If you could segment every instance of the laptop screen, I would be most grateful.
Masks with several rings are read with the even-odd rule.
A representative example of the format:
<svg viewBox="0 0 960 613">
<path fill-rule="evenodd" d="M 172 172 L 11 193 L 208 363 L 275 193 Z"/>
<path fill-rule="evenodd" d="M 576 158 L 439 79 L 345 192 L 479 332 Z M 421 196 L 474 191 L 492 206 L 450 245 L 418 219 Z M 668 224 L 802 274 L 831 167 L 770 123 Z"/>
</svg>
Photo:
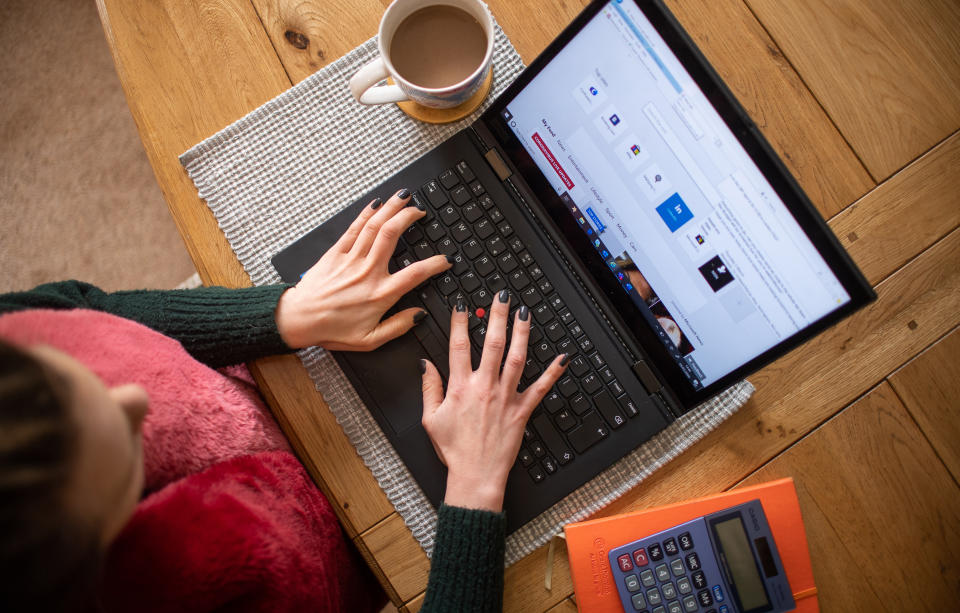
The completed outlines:
<svg viewBox="0 0 960 613">
<path fill-rule="evenodd" d="M 612 275 L 641 315 L 632 321 L 647 323 L 695 390 L 705 387 L 851 301 L 849 294 L 733 133 L 649 21 L 633 2 L 612 1 L 605 5 L 500 112 L 505 121 L 607 266 L 604 274 Z"/>
</svg>

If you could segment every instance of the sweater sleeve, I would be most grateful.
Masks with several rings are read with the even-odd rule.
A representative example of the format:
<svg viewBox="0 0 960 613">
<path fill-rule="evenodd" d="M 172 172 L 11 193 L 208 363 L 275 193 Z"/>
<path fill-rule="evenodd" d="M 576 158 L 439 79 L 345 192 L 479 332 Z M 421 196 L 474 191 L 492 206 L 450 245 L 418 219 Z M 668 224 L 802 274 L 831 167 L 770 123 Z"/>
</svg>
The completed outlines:
<svg viewBox="0 0 960 613">
<path fill-rule="evenodd" d="M 434 548 L 425 600 L 421 609 L 421 613 L 432 613 L 444 611 L 457 611 L 469 613 L 501 612 L 503 606 L 504 560 L 506 525 L 505 514 L 440 505 L 436 542 Z"/>
<path fill-rule="evenodd" d="M 106 312 L 138 322 L 179 341 L 194 358 L 212 367 L 217 367 L 249 361 L 264 356 L 293 351 L 281 339 L 275 322 L 275 312 L 280 296 L 290 285 L 276 285 L 238 289 L 211 287 L 182 290 L 138 290 L 107 293 L 92 285 L 76 280 L 41 285 L 30 291 L 0 295 L 0 313 L 29 309 L 51 308 L 56 309 L 86 308 Z"/>
</svg>

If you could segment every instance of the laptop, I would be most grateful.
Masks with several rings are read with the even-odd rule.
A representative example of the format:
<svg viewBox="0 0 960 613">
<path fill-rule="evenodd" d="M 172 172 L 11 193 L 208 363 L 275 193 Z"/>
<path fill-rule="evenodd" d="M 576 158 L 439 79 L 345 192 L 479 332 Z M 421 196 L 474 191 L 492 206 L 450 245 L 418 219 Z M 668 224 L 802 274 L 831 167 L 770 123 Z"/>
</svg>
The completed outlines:
<svg viewBox="0 0 960 613">
<path fill-rule="evenodd" d="M 874 292 L 754 124 L 660 0 L 593 1 L 476 121 L 361 197 L 356 202 L 273 257 L 272 262 L 284 281 L 293 283 L 323 255 L 370 200 L 407 186 L 429 214 L 404 232 L 390 263 L 393 271 L 440 252 L 454 256 L 454 267 L 404 297 L 397 308 L 420 306 L 430 315 L 409 333 L 370 353 L 333 353 L 336 360 L 432 504 L 441 504 L 446 473 L 421 425 L 420 357 L 430 359 L 446 378 L 450 312 L 458 298 L 468 303 L 474 358 L 478 359 L 486 330 L 485 312 L 500 289 L 510 289 L 512 308 L 530 307 L 532 327 L 522 385 L 528 385 L 560 352 L 572 355 L 567 371 L 528 421 L 520 453 L 508 479 L 504 504 L 509 532 L 516 530 L 702 402 L 770 362 L 875 298 Z"/>
</svg>

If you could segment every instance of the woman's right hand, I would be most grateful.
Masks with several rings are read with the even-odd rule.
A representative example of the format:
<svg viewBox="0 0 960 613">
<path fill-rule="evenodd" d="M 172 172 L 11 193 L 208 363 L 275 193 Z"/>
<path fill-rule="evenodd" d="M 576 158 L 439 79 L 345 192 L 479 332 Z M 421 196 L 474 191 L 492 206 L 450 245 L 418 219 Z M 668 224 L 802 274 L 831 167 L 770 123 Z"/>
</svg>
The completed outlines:
<svg viewBox="0 0 960 613">
<path fill-rule="evenodd" d="M 480 365 L 476 371 L 472 369 L 468 325 L 468 312 L 463 304 L 458 304 L 452 315 L 449 352 L 450 376 L 445 396 L 440 374 L 432 363 L 423 360 L 423 389 L 424 409 L 422 422 L 440 458 L 449 468 L 444 502 L 452 506 L 500 512 L 508 474 L 518 455 L 524 428 L 532 412 L 566 369 L 567 355 L 558 355 L 539 378 L 522 392 L 517 390 L 525 363 L 531 315 L 526 305 L 517 310 L 509 349 L 501 372 L 501 363 L 506 345 L 506 326 L 509 310 L 509 293 L 504 289 L 491 307 Z"/>
</svg>

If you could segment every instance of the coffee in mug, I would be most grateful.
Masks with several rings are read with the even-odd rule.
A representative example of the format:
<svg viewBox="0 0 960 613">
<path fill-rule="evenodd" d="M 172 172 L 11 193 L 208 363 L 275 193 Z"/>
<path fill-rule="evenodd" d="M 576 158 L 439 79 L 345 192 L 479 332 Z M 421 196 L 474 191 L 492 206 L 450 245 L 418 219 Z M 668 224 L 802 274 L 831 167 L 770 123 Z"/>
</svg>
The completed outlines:
<svg viewBox="0 0 960 613">
<path fill-rule="evenodd" d="M 477 92 L 489 73 L 493 52 L 494 30 L 493 19 L 486 5 L 480 0 L 394 0 L 385 13 L 380 23 L 378 42 L 380 56 L 366 65 L 350 79 L 350 89 L 355 98 L 363 104 L 380 104 L 410 100 L 431 108 L 450 108 L 463 103 Z M 389 76 L 393 78 L 395 85 L 377 85 Z"/>
</svg>

